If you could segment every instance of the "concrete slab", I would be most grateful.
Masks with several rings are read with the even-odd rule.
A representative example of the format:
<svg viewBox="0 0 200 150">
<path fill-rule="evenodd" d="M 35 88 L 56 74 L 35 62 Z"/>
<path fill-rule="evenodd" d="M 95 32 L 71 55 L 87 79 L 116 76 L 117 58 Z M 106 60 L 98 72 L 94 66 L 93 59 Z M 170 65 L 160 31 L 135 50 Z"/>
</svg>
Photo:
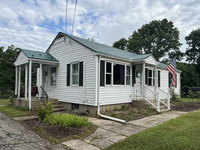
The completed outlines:
<svg viewBox="0 0 200 150">
<path fill-rule="evenodd" d="M 166 112 L 162 114 L 153 116 L 146 117 L 138 120 L 129 121 L 128 123 L 135 125 L 142 126 L 148 128 L 156 126 L 165 122 L 169 120 L 174 119 L 179 116 L 185 114 L 185 112 L 173 111 L 168 111 L 170 112 Z"/>
<path fill-rule="evenodd" d="M 39 117 L 37 116 L 22 116 L 20 117 L 13 117 L 14 120 L 26 120 L 37 119 Z"/>
<path fill-rule="evenodd" d="M 94 133 L 84 139 L 84 141 L 91 144 L 101 148 L 105 148 L 109 146 L 114 143 L 116 143 L 126 138 L 126 136 L 121 135 L 114 133 L 110 131 L 105 130 L 100 128 L 98 128 Z"/>
<path fill-rule="evenodd" d="M 94 146 L 80 140 L 72 140 L 64 142 L 61 144 L 65 145 L 70 148 L 74 150 L 100 150 L 100 149 Z"/>
<path fill-rule="evenodd" d="M 114 127 L 109 129 L 109 131 L 113 131 L 112 132 L 127 136 L 129 136 L 133 134 L 135 134 L 144 130 L 145 129 L 147 129 L 143 126 L 133 124 L 125 123 L 127 124 L 123 124 L 120 126 Z"/>
</svg>

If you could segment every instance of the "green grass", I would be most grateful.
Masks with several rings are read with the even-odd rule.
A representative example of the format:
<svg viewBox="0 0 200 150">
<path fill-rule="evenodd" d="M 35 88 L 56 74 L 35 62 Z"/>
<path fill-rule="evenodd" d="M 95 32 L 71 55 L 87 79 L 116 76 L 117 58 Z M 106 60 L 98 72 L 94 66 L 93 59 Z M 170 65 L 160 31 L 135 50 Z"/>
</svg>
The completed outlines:
<svg viewBox="0 0 200 150">
<path fill-rule="evenodd" d="M 107 148 L 105 149 L 108 150 L 160 150 L 191 150 L 189 149 L 194 150 L 200 149 L 200 110 L 197 111 L 188 113 L 175 119 L 173 119 L 158 126 L 151 128 L 145 130 L 137 134 L 131 136 L 126 139 Z"/>
<path fill-rule="evenodd" d="M 57 113 L 59 114 L 55 114 L 47 116 L 44 120 L 44 122 L 46 122 L 53 125 L 59 125 L 65 127 L 81 127 L 91 125 L 91 124 L 88 120 L 87 118 L 81 117 L 75 115 L 65 114 Z"/>
<path fill-rule="evenodd" d="M 29 112 L 27 108 L 17 107 L 16 107 L 7 99 L 0 99 L 0 112 L 1 112 L 7 115 L 7 116 L 14 117 L 25 116 L 34 114 L 34 112 Z M 1 105 L 5 105 L 6 106 L 1 106 Z"/>
<path fill-rule="evenodd" d="M 200 99 L 194 98 L 195 99 L 189 98 L 181 98 L 181 101 L 184 102 L 200 102 Z"/>
<path fill-rule="evenodd" d="M 0 105 L 7 105 L 11 104 L 9 101 L 9 99 L 0 99 Z"/>
</svg>

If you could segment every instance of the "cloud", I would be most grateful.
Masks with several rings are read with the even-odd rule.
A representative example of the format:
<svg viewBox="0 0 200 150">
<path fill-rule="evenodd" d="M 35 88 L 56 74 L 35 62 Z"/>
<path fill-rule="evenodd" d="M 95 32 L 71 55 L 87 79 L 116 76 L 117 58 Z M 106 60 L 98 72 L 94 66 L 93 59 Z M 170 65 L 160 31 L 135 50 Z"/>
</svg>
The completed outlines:
<svg viewBox="0 0 200 150">
<path fill-rule="evenodd" d="M 200 15 L 199 11 L 200 7 L 198 0 L 184 0 L 180 1 L 168 0 L 169 1 L 161 0 L 123 0 L 125 1 L 117 0 L 94 0 L 96 1 L 86 0 L 82 1 L 78 0 L 77 10 L 76 14 L 74 30 L 73 34 L 85 38 L 95 37 L 96 41 L 110 45 L 116 41 L 123 37 L 128 38 L 132 33 L 143 25 L 153 20 L 159 20 L 166 18 L 174 23 L 174 25 L 180 30 L 180 41 L 184 44 L 180 49 L 185 52 L 186 44 L 184 38 L 193 30 L 199 27 L 200 21 Z M 0 45 L 8 47 L 11 43 L 18 47 L 30 49 L 36 49 L 42 51 L 46 50 L 56 35 L 58 31 L 65 31 L 65 10 L 66 5 L 65 0 L 1 0 L 0 3 L 1 7 L 0 12 Z M 75 0 L 69 0 L 67 15 L 67 33 L 71 34 L 71 30 L 74 12 Z"/>
</svg>

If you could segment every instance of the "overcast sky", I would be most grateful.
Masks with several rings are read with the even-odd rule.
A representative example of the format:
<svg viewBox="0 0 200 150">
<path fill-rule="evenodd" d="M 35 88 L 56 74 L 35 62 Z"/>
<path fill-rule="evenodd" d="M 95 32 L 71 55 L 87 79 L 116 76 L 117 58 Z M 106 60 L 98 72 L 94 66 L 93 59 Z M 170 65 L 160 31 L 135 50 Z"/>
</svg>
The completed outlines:
<svg viewBox="0 0 200 150">
<path fill-rule="evenodd" d="M 161 20 L 165 18 L 173 22 L 180 32 L 180 41 L 183 45 L 181 51 L 185 52 L 186 46 L 185 37 L 193 30 L 197 29 L 200 24 L 200 0 L 78 0 L 74 31 L 73 35 L 75 35 L 84 38 L 89 38 L 94 37 L 97 42 L 103 43 L 111 46 L 116 41 L 123 37 L 128 38 L 132 33 L 143 25 L 153 20 Z M 65 32 L 65 24 L 66 0 L 0 0 L 0 46 L 6 47 L 12 44 L 17 47 L 34 50 L 45 51 L 53 40 L 56 35 L 59 31 Z M 71 34 L 71 26 L 73 17 L 75 0 L 69 0 L 67 21 L 68 25 L 67 28 L 67 33 Z"/>
</svg>

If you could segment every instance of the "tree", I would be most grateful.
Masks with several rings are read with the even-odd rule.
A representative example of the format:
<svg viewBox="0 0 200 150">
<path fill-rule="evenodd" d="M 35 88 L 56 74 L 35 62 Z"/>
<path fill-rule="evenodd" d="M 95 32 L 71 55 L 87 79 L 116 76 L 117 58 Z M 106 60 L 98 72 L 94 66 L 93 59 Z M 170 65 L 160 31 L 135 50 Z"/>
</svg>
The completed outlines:
<svg viewBox="0 0 200 150">
<path fill-rule="evenodd" d="M 113 43 L 113 47 L 118 48 L 124 50 L 128 49 L 127 48 L 127 43 L 128 41 L 124 38 L 120 39 L 120 40 Z"/>
<path fill-rule="evenodd" d="M 167 55 L 172 59 L 172 57 L 176 57 L 179 61 L 183 53 L 181 53 L 179 48 L 182 44 L 179 41 L 179 33 L 178 28 L 174 27 L 173 22 L 166 20 L 168 19 L 164 19 L 162 20 L 156 20 L 152 21 L 149 23 L 142 26 L 141 28 L 136 31 L 134 31 L 132 35 L 128 38 L 127 43 L 127 50 L 139 54 L 145 54 L 152 53 L 153 56 L 158 60 L 160 60 L 158 59 Z"/>
<path fill-rule="evenodd" d="M 193 30 L 189 35 L 185 37 L 185 39 L 188 45 L 188 49 L 187 47 L 186 52 L 185 54 L 187 57 L 187 61 L 195 63 L 197 63 L 197 71 L 199 71 L 200 73 L 200 29 L 195 29 L 197 30 Z"/>
<path fill-rule="evenodd" d="M 9 94 L 13 94 L 12 91 L 14 91 L 15 79 L 15 68 L 13 64 L 16 58 L 19 51 L 19 48 L 16 48 L 12 45 L 8 47 L 6 51 L 4 51 L 4 47 L 0 47 L 0 97 L 4 98 L 5 98 L 12 95 Z M 3 94 L 3 97 L 2 96 Z"/>
</svg>

